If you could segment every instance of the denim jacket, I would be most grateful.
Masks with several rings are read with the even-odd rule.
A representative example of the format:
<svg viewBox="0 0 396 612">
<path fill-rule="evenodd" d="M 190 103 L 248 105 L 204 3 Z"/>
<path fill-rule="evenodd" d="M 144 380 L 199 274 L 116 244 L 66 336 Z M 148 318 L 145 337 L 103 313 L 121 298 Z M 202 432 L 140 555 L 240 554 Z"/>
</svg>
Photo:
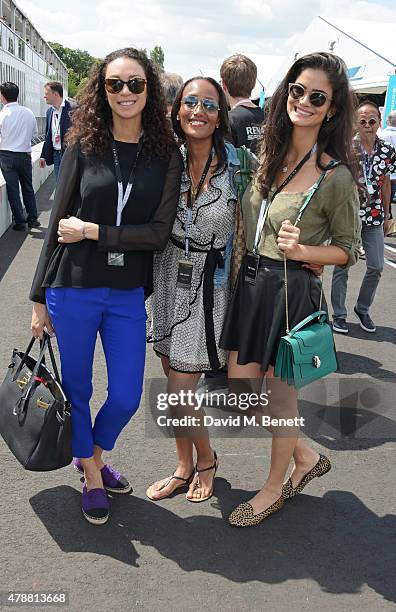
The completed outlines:
<svg viewBox="0 0 396 612">
<path fill-rule="evenodd" d="M 224 267 L 222 268 L 217 267 L 214 276 L 214 288 L 223 288 L 228 282 L 230 270 L 231 259 L 234 234 L 231 234 L 226 246 L 223 258 L 224 262 Z M 239 168 L 240 164 L 235 147 L 231 144 L 226 142 L 225 145 L 227 155 L 228 173 L 231 187 L 236 199 L 237 199 L 237 190 L 234 178 L 235 173 Z"/>
</svg>

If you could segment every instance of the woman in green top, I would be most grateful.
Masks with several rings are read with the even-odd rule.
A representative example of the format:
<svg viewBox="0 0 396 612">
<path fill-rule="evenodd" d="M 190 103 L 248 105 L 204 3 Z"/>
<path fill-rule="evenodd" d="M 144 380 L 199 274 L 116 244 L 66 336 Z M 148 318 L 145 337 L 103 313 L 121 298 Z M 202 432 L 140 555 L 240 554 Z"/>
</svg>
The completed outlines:
<svg viewBox="0 0 396 612">
<path fill-rule="evenodd" d="M 283 258 L 287 256 L 288 301 L 290 328 L 319 308 L 321 288 L 320 280 L 312 271 L 316 265 L 352 265 L 357 261 L 360 229 L 358 213 L 359 205 L 351 146 L 354 111 L 354 99 L 349 87 L 345 63 L 340 58 L 327 53 L 316 53 L 302 57 L 295 62 L 279 86 L 271 100 L 256 174 L 243 199 L 242 208 L 248 253 L 242 265 L 221 336 L 220 346 L 230 351 L 228 370 L 230 379 L 253 379 L 259 390 L 264 376 L 268 378 L 266 391 L 270 391 L 269 417 L 293 418 L 297 416 L 297 394 L 294 388 L 274 378 L 273 369 L 280 340 L 285 333 L 285 296 Z M 324 455 L 320 455 L 299 438 L 297 425 L 281 428 L 271 421 L 272 444 L 270 473 L 262 489 L 247 503 L 240 504 L 228 518 L 233 526 L 248 526 L 257 524 L 282 507 L 284 499 L 294 496 L 313 478 L 328 472 L 332 464 Z M 316 181 L 333 159 L 342 163 L 328 172 L 318 191 L 313 197 L 298 226 L 293 226 L 299 210 Z M 294 468 L 287 482 L 283 484 L 292 456 L 294 460 Z M 259 216 L 266 209 L 265 202 L 270 204 L 261 230 Z"/>
</svg>

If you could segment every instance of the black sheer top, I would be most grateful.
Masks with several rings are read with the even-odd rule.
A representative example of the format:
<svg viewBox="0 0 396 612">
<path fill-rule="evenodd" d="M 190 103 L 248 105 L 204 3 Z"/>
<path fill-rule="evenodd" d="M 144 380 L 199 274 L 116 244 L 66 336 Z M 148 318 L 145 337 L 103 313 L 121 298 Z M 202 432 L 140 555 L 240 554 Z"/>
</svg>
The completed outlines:
<svg viewBox="0 0 396 612">
<path fill-rule="evenodd" d="M 62 160 L 61 170 L 52 212 L 29 298 L 35 302 L 45 303 L 45 287 L 66 287 L 83 288 L 104 287 L 123 289 L 144 286 L 146 296 L 152 292 L 152 251 L 165 249 L 173 225 L 178 203 L 183 162 L 176 144 L 168 160 L 154 156 L 149 160 L 145 157 L 144 148 L 137 162 L 133 187 L 123 212 L 120 226 L 116 227 L 117 195 L 117 183 L 111 148 L 102 156 L 84 156 L 77 146 L 67 148 Z M 73 215 L 99 225 L 99 241 L 86 239 L 72 244 L 59 244 L 57 232 L 59 220 Z M 125 189 L 137 152 L 137 144 L 116 141 L 116 145 Z M 124 267 L 108 266 L 108 252 L 124 252 Z"/>
</svg>

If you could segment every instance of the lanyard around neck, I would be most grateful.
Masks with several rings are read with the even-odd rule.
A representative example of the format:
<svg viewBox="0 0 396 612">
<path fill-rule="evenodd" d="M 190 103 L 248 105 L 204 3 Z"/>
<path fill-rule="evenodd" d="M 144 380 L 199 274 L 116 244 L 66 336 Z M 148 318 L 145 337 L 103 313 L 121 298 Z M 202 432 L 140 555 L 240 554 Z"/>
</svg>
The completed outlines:
<svg viewBox="0 0 396 612">
<path fill-rule="evenodd" d="M 208 173 L 213 157 L 212 150 L 209 155 L 204 168 L 201 176 L 196 188 L 193 187 L 192 177 L 190 171 L 188 159 L 188 154 L 186 160 L 186 165 L 189 178 L 190 182 L 190 187 L 188 191 L 187 198 L 187 204 L 188 208 L 192 208 L 193 205 L 197 199 L 201 190 Z"/>
<path fill-rule="evenodd" d="M 116 226 L 121 225 L 121 218 L 123 210 L 125 207 L 130 195 L 133 185 L 136 167 L 141 152 L 143 147 L 143 139 L 140 138 L 138 145 L 136 156 L 130 174 L 125 192 L 124 191 L 121 171 L 115 141 L 112 141 L 112 148 L 113 158 L 118 187 L 117 215 L 116 222 Z"/>
<path fill-rule="evenodd" d="M 53 112 L 52 119 L 55 130 L 55 135 L 58 135 L 60 131 L 60 120 L 62 111 L 61 108 L 58 110 L 54 110 Z"/>
<path fill-rule="evenodd" d="M 259 216 L 257 224 L 255 238 L 254 242 L 253 253 L 257 254 L 257 250 L 261 237 L 261 236 L 271 203 L 272 203 L 275 198 L 291 181 L 301 169 L 310 158 L 312 154 L 316 151 L 317 145 L 315 144 L 313 148 L 308 152 L 295 168 L 281 184 L 275 191 L 271 199 L 267 198 L 262 200 Z"/>
<path fill-rule="evenodd" d="M 374 162 L 374 158 L 376 150 L 376 143 L 375 141 L 373 149 L 371 154 L 367 153 L 367 151 L 363 148 L 361 144 L 360 145 L 361 154 L 363 159 L 362 162 L 362 166 L 364 177 L 365 182 L 367 187 L 370 182 L 371 184 L 372 173 Z"/>
<path fill-rule="evenodd" d="M 190 187 L 187 193 L 187 206 L 185 228 L 185 255 L 187 259 L 189 256 L 189 248 L 190 232 L 192 221 L 192 209 L 193 205 L 197 199 L 208 173 L 213 157 L 212 150 L 209 155 L 202 174 L 195 190 L 193 187 L 192 180 L 189 168 L 188 160 L 188 156 L 187 154 L 186 163 L 187 171 L 190 181 Z"/>
</svg>

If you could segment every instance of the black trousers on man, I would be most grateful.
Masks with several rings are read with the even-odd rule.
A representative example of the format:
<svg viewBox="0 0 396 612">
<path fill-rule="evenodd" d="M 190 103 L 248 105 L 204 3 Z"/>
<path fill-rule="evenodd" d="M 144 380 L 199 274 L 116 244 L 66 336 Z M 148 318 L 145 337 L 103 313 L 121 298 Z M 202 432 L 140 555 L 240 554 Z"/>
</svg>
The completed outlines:
<svg viewBox="0 0 396 612">
<path fill-rule="evenodd" d="M 22 225 L 26 224 L 31 225 L 36 221 L 38 216 L 35 195 L 32 183 L 32 163 L 30 153 L 15 152 L 7 151 L 0 151 L 0 168 L 6 183 L 7 193 L 8 199 L 13 216 L 15 224 Z M 20 198 L 19 184 L 21 186 L 23 201 L 27 214 L 26 218 Z"/>
</svg>

